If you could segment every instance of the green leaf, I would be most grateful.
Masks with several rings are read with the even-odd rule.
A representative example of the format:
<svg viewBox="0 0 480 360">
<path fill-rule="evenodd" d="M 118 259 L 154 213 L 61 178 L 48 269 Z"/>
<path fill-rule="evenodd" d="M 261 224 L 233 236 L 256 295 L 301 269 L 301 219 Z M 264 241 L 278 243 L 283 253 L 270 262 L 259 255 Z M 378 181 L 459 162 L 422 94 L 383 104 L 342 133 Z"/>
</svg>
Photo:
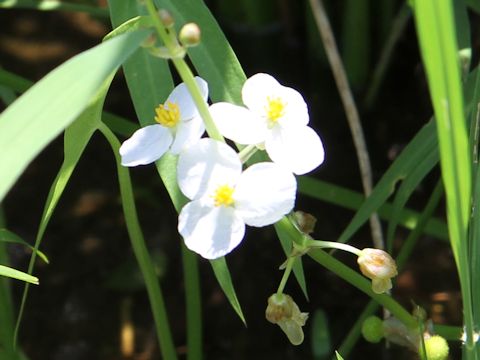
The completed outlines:
<svg viewBox="0 0 480 360">
<path fill-rule="evenodd" d="M 308 300 L 308 294 L 306 282 L 303 267 L 302 257 L 298 257 L 294 263 L 293 267 L 293 271 L 296 279 L 306 299 Z M 287 231 L 282 227 L 278 225 L 275 225 L 275 229 L 280 241 L 282 247 L 284 252 L 287 257 L 291 254 L 293 240 Z"/>
<path fill-rule="evenodd" d="M 48 265 L 49 261 L 46 255 L 42 252 L 36 249 L 20 237 L 14 233 L 8 230 L 4 229 L 0 229 L 0 241 L 3 242 L 11 243 L 20 244 L 27 247 L 33 251 L 35 251 L 40 258 L 46 263 L 47 263 Z"/>
<path fill-rule="evenodd" d="M 140 44 L 146 37 L 148 32 L 143 31 L 124 35 L 95 47 L 76 56 L 54 70 L 46 76 L 19 98 L 0 115 L 0 145 L 2 149 L 0 156 L 0 202 L 7 192 L 31 160 L 52 140 L 75 119 L 79 116 L 90 103 L 106 78 L 116 71 L 118 67 Z M 81 73 L 81 79 L 77 78 Z"/>
<path fill-rule="evenodd" d="M 345 360 L 343 358 L 337 350 L 335 353 L 337 360 Z"/>
<path fill-rule="evenodd" d="M 330 329 L 328 321 L 327 313 L 321 309 L 317 309 L 314 313 L 312 319 L 311 331 L 311 335 L 312 353 L 315 360 L 321 360 L 326 358 L 331 353 L 332 349 L 332 345 L 330 333 Z"/>
<path fill-rule="evenodd" d="M 208 80 L 210 97 L 213 102 L 226 101 L 238 104 L 241 104 L 241 89 L 246 78 L 242 68 L 236 56 L 216 21 L 203 1 L 197 0 L 185 0 L 181 1 L 173 0 L 160 0 L 155 2 L 160 8 L 165 8 L 171 12 L 175 20 L 175 24 L 177 31 L 186 23 L 193 21 L 200 27 L 202 34 L 202 38 L 201 43 L 197 46 L 188 50 L 188 54 L 199 75 Z"/>
<path fill-rule="evenodd" d="M 373 190 L 371 194 L 365 201 L 338 239 L 339 242 L 347 242 L 351 237 L 369 218 L 388 198 L 394 190 L 397 182 L 405 178 L 409 173 L 415 169 L 422 160 L 433 152 L 437 152 L 437 143 L 435 133 L 435 123 L 430 122 L 421 129 L 385 173 Z"/>
<path fill-rule="evenodd" d="M 234 289 L 232 280 L 227 266 L 225 256 L 217 259 L 209 261 L 218 281 L 229 301 L 231 305 L 246 326 L 246 322 L 242 310 Z"/>
<path fill-rule="evenodd" d="M 38 278 L 18 270 L 2 265 L 0 265 L 0 275 L 20 280 L 33 284 L 37 285 L 40 283 L 39 282 Z"/>
</svg>

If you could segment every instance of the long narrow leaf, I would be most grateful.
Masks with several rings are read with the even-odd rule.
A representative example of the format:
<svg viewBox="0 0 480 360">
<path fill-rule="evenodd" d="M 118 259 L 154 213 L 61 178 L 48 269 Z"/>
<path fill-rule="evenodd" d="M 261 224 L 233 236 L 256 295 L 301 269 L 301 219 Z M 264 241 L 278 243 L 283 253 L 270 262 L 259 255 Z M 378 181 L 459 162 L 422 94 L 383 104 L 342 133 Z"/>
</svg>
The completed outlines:
<svg viewBox="0 0 480 360">
<path fill-rule="evenodd" d="M 19 98 L 0 115 L 0 145 L 2 149 L 0 153 L 0 202 L 15 181 L 33 158 L 86 108 L 106 78 L 115 71 L 120 64 L 135 50 L 146 37 L 148 33 L 143 31 L 123 35 L 74 57 L 50 73 Z M 82 73 L 81 82 L 77 77 Z"/>
</svg>

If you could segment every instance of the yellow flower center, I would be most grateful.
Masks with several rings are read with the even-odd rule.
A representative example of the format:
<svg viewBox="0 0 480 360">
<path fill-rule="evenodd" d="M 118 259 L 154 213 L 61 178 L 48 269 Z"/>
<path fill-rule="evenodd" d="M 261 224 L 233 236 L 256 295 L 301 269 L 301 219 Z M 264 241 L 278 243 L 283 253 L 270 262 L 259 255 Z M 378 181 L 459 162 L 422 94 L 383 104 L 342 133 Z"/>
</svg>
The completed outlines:
<svg viewBox="0 0 480 360">
<path fill-rule="evenodd" d="M 267 119 L 272 123 L 272 125 L 276 123 L 280 117 L 284 116 L 285 112 L 285 105 L 286 105 L 282 100 L 281 98 L 277 97 L 273 98 L 268 96 L 267 99 L 267 104 L 265 107 Z"/>
<path fill-rule="evenodd" d="M 155 121 L 160 124 L 166 127 L 170 128 L 175 127 L 178 123 L 180 119 L 180 110 L 177 104 L 170 102 L 164 104 L 160 104 L 155 110 L 156 115 L 155 117 Z"/>
<path fill-rule="evenodd" d="M 233 204 L 234 200 L 233 198 L 234 188 L 228 185 L 221 185 L 217 187 L 217 188 L 214 195 L 213 196 L 214 200 L 214 204 L 216 207 L 221 206 L 229 206 Z"/>
</svg>

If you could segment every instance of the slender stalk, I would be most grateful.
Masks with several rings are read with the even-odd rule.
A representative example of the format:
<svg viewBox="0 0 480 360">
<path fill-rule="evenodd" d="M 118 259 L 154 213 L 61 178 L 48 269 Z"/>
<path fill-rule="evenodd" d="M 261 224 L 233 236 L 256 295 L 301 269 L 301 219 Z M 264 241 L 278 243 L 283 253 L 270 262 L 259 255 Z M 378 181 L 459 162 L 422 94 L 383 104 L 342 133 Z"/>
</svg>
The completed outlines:
<svg viewBox="0 0 480 360">
<path fill-rule="evenodd" d="M 202 347 L 202 327 L 201 304 L 201 299 L 200 282 L 198 266 L 198 259 L 196 255 L 186 248 L 187 247 L 182 243 L 182 254 L 186 296 L 186 313 L 188 321 L 187 332 L 188 347 L 187 360 L 201 360 L 203 352 Z"/>
<path fill-rule="evenodd" d="M 158 278 L 147 248 L 144 239 L 137 215 L 130 175 L 127 168 L 121 166 L 119 153 L 120 143 L 116 137 L 106 125 L 102 124 L 99 129 L 111 145 L 116 161 L 123 209 L 126 223 L 133 250 L 139 264 L 146 286 L 155 322 L 157 335 L 160 345 L 161 352 L 164 359 L 173 360 L 177 359 L 177 355 L 175 349 L 170 329 L 165 305 Z"/>
<path fill-rule="evenodd" d="M 364 192 L 367 198 L 372 193 L 372 181 L 371 166 L 358 111 L 348 81 L 344 66 L 338 50 L 330 24 L 324 8 L 322 0 L 309 0 L 316 23 L 324 45 L 325 49 L 344 108 L 353 139 L 357 155 Z M 383 250 L 384 244 L 380 221 L 378 216 L 375 212 L 370 219 L 370 224 L 374 246 Z"/>
<path fill-rule="evenodd" d="M 277 294 L 279 295 L 282 294 L 285 287 L 287 281 L 293 268 L 293 265 L 296 259 L 296 257 L 289 257 L 287 260 L 285 270 L 278 288 L 277 290 Z"/>
<path fill-rule="evenodd" d="M 314 240 L 310 240 L 306 242 L 306 246 L 308 247 L 317 248 L 325 248 L 336 249 L 346 251 L 358 256 L 360 256 L 360 255 L 362 251 L 358 249 L 353 246 L 347 244 L 336 242 L 326 241 Z"/>
<path fill-rule="evenodd" d="M 13 309 L 11 297 L 10 282 L 8 278 L 2 276 L 0 279 L 0 335 L 1 337 L 0 342 L 6 354 L 13 359 L 17 358 L 13 343 L 14 335 L 14 322 Z M 8 256 L 5 243 L 1 242 L 0 245 L 0 263 L 3 265 L 8 265 Z M 1 228 L 6 226 L 3 208 L 0 203 L 0 228 Z"/>
<path fill-rule="evenodd" d="M 194 78 L 193 74 L 184 59 L 173 58 L 172 61 L 183 82 L 184 82 L 190 92 L 191 95 L 204 122 L 206 130 L 210 138 L 224 142 L 224 139 L 218 130 L 209 112 L 207 103 L 204 100 Z M 151 17 L 158 35 L 172 55 L 175 54 L 175 49 L 178 45 L 172 39 L 168 31 L 162 23 L 157 14 L 157 12 L 152 0 L 145 0 L 145 4 L 149 14 Z"/>
</svg>

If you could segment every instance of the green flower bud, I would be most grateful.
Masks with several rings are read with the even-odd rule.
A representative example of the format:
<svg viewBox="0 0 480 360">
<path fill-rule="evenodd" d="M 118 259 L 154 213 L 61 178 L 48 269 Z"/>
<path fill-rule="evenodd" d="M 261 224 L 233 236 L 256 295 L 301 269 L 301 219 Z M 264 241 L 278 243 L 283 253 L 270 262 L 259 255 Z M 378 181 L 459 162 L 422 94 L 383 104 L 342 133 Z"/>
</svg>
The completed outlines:
<svg viewBox="0 0 480 360">
<path fill-rule="evenodd" d="M 304 339 L 304 334 L 302 328 L 305 324 L 308 317 L 308 313 L 302 313 L 296 304 L 290 296 L 285 294 L 274 294 L 269 297 L 265 315 L 267 320 L 275 324 L 279 325 L 282 330 L 287 336 L 290 342 L 294 345 L 300 345 Z"/>
<path fill-rule="evenodd" d="M 380 294 L 390 290 L 392 286 L 391 278 L 398 274 L 396 264 L 392 257 L 384 251 L 379 249 L 364 248 L 357 260 L 361 271 L 364 275 L 372 280 L 372 288 L 373 292 Z"/>
<path fill-rule="evenodd" d="M 361 332 L 366 341 L 373 343 L 378 343 L 384 337 L 383 323 L 382 319 L 376 316 L 370 316 L 363 322 Z"/>
<path fill-rule="evenodd" d="M 193 23 L 188 23 L 184 25 L 180 31 L 179 36 L 180 41 L 184 46 L 188 47 L 192 47 L 198 45 L 200 42 L 201 37 L 201 33 L 200 29 L 197 24 Z"/>
<path fill-rule="evenodd" d="M 430 336 L 424 340 L 425 344 L 426 355 L 429 360 L 443 360 L 447 359 L 449 352 L 449 347 L 447 341 L 442 337 L 438 335 L 433 335 L 435 336 Z"/>
</svg>

